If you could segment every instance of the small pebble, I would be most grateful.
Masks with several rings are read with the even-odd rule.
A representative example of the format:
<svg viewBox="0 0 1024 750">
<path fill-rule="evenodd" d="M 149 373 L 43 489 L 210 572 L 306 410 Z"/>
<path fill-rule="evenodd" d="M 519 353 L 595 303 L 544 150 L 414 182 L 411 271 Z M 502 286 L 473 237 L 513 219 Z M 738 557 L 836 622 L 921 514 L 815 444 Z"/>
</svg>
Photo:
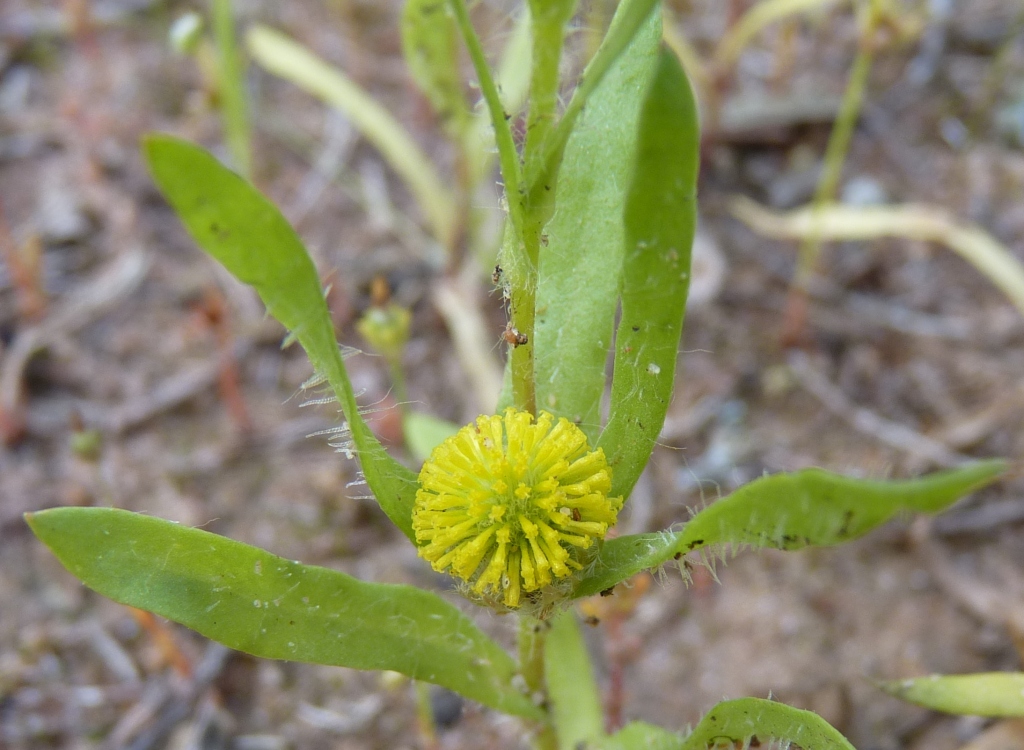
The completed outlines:
<svg viewBox="0 0 1024 750">
<path fill-rule="evenodd" d="M 464 701 L 462 697 L 447 689 L 435 686 L 431 688 L 430 695 L 431 708 L 436 726 L 442 729 L 449 729 L 458 722 L 462 715 Z"/>
</svg>

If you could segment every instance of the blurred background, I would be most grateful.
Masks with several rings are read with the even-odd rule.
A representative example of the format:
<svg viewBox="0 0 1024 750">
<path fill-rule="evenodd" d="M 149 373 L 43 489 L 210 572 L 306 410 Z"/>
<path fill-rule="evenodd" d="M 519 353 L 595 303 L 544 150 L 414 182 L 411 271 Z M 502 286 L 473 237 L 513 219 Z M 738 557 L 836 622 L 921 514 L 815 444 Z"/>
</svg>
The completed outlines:
<svg viewBox="0 0 1024 750">
<path fill-rule="evenodd" d="M 416 448 L 404 441 L 399 402 L 462 425 L 492 407 L 504 351 L 505 311 L 491 280 L 502 214 L 493 167 L 453 142 L 450 125 L 417 87 L 402 54 L 401 0 L 236 0 L 235 5 L 139 0 L 3 0 L 0 17 L 0 748 L 241 749 L 527 747 L 520 724 L 435 689 L 420 697 L 404 677 L 253 659 L 88 592 L 31 536 L 21 514 L 57 505 L 111 505 L 165 517 L 363 578 L 446 589 L 355 482 L 357 467 L 316 435 L 340 420 L 332 405 L 301 406 L 310 366 L 248 290 L 238 286 L 195 247 L 149 180 L 137 150 L 141 134 L 162 129 L 198 141 L 251 176 L 297 227 L 321 270 L 341 342 L 365 351 L 346 360 L 376 433 L 413 465 Z M 624 533 L 661 529 L 761 474 L 815 465 L 861 477 L 902 478 L 992 455 L 1020 461 L 1024 444 L 1024 11 L 1020 0 L 833 1 L 673 0 L 665 6 L 665 40 L 683 59 L 702 104 L 701 223 L 674 401 L 652 461 L 619 526 Z M 582 605 L 600 623 L 587 631 L 612 716 L 684 729 L 722 697 L 767 696 L 819 712 L 862 750 L 982 748 L 989 724 L 908 707 L 876 690 L 871 679 L 1021 668 L 1024 633 L 1024 483 L 1019 472 L 932 522 L 902 520 L 841 549 L 740 554 L 684 586 L 677 573 L 642 577 L 616 597 Z M 245 41 L 256 23 L 284 32 L 374 98 L 403 128 L 455 200 L 448 225 L 432 214 L 365 123 L 367 104 L 342 97 L 342 112 L 297 85 Z M 516 79 L 516 3 L 481 2 L 472 15 L 489 55 Z M 614 11 L 614 1 L 584 0 L 572 24 L 563 74 L 566 96 Z M 391 303 L 411 311 L 410 338 L 397 357 L 380 356 L 357 331 L 358 321 Z M 477 611 L 482 627 L 511 644 L 513 620 Z M 1019 725 L 1001 747 L 1024 748 Z M 419 718 L 429 703 L 436 727 Z"/>
</svg>

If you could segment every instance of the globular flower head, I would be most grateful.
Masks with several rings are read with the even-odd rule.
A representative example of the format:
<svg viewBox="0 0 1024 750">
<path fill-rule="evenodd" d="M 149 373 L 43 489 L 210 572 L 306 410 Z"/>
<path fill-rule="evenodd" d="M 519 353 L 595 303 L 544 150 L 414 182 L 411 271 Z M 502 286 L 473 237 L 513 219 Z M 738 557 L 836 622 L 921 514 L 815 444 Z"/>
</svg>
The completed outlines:
<svg viewBox="0 0 1024 750">
<path fill-rule="evenodd" d="M 612 476 L 602 449 L 591 451 L 584 434 L 575 424 L 542 411 L 535 420 L 530 413 L 509 408 L 502 415 L 482 416 L 437 447 L 421 470 L 412 521 L 420 554 L 439 572 L 448 572 L 468 583 L 470 591 L 483 601 L 510 608 L 519 607 L 525 597 L 570 576 L 583 565 L 595 541 L 603 539 L 622 506 L 622 497 L 609 498 Z"/>
</svg>

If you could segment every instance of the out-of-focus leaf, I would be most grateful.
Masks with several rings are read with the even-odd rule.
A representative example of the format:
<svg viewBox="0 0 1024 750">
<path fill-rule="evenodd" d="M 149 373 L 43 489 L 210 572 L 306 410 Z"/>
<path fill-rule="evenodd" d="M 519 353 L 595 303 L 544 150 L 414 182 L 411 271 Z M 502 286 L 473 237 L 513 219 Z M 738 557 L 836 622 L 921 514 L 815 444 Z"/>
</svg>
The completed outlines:
<svg viewBox="0 0 1024 750">
<path fill-rule="evenodd" d="M 421 412 L 409 411 L 403 419 L 403 429 L 408 448 L 418 462 L 426 461 L 437 445 L 458 432 L 459 426 L 445 420 Z"/>
<path fill-rule="evenodd" d="M 512 659 L 454 607 L 432 593 L 411 586 L 365 583 L 338 571 L 299 564 L 227 538 L 159 519 L 112 508 L 57 508 L 26 516 L 32 529 L 69 571 L 92 589 L 119 602 L 167 617 L 230 647 L 257 656 L 363 669 L 393 670 L 446 687 L 499 710 L 536 719 L 540 711 L 512 685 L 516 668 Z"/>
<path fill-rule="evenodd" d="M 193 55 L 203 41 L 205 20 L 202 15 L 194 11 L 189 11 L 178 17 L 172 24 L 169 30 L 168 39 L 173 50 L 182 55 Z"/>
<path fill-rule="evenodd" d="M 546 637 L 545 666 L 548 693 L 552 706 L 553 721 L 561 750 L 573 750 L 603 736 L 603 717 L 600 700 L 592 671 L 591 662 L 578 626 L 575 613 L 571 610 L 564 612 L 555 619 Z"/>
<path fill-rule="evenodd" d="M 455 200 L 438 175 L 433 164 L 416 144 L 406 130 L 393 116 L 343 73 L 285 35 L 266 27 L 257 25 L 247 32 L 247 45 L 253 59 L 268 71 L 289 81 L 341 111 L 368 141 L 376 147 L 392 169 L 403 179 L 416 199 L 438 242 L 446 248 L 450 248 L 456 231 L 457 215 Z"/>
<path fill-rule="evenodd" d="M 610 419 L 597 444 L 605 450 L 612 473 L 612 495 L 628 496 L 647 462 L 664 421 L 674 385 L 675 368 L 690 277 L 690 253 L 696 225 L 696 187 L 699 141 L 697 110 L 690 86 L 676 56 L 662 47 L 652 85 L 648 88 L 640 117 L 635 169 L 627 194 L 625 210 L 625 254 L 622 274 L 621 317 L 616 336 Z"/>
<path fill-rule="evenodd" d="M 821 11 L 837 3 L 841 0 L 760 0 L 743 15 L 719 41 L 713 56 L 716 65 L 724 69 L 734 64 L 742 52 L 765 27 L 788 16 L 803 12 Z"/>
<path fill-rule="evenodd" d="M 406 0 L 401 18 L 401 32 L 404 56 L 415 81 L 440 117 L 451 135 L 456 138 L 463 138 L 470 117 L 458 63 L 458 30 L 448 10 L 447 0 Z"/>
<path fill-rule="evenodd" d="M 682 737 L 663 728 L 642 722 L 631 722 L 615 734 L 596 744 L 600 750 L 681 750 L 684 741 Z"/>
<path fill-rule="evenodd" d="M 412 540 L 411 515 L 417 476 L 390 457 L 363 421 L 338 347 L 317 271 L 296 233 L 273 204 L 246 181 L 220 164 L 214 157 L 196 145 L 165 135 L 148 135 L 143 146 L 152 176 L 197 243 L 240 280 L 254 287 L 272 315 L 294 335 L 306 351 L 315 371 L 327 379 L 343 409 L 366 480 L 386 515 Z"/>
<path fill-rule="evenodd" d="M 549 243 L 540 252 L 534 336 L 537 407 L 577 423 L 593 443 L 600 429 L 600 404 L 604 391 L 608 351 L 613 339 L 624 248 L 623 204 L 634 164 L 640 111 L 657 63 L 661 31 L 660 14 L 651 14 L 591 97 L 567 145 L 559 176 L 556 211 L 545 229 Z"/>
<path fill-rule="evenodd" d="M 245 79 L 245 67 L 238 53 L 236 41 L 234 4 L 229 0 L 215 0 L 212 4 L 212 28 L 216 45 L 218 69 L 218 92 L 221 103 L 225 139 L 230 150 L 235 167 L 245 176 L 250 176 L 252 162 L 250 124 Z"/>
<path fill-rule="evenodd" d="M 573 596 L 585 596 L 603 591 L 641 571 L 661 565 L 676 556 L 711 545 L 750 546 L 794 550 L 810 546 L 832 546 L 857 538 L 903 511 L 936 513 L 964 496 L 991 483 L 1007 469 L 1004 461 L 990 460 L 908 481 L 886 482 L 853 479 L 814 469 L 765 477 L 742 487 L 694 516 L 681 531 L 623 536 L 606 542 L 589 574 L 579 582 Z"/>
<path fill-rule="evenodd" d="M 931 709 L 953 714 L 993 717 L 1024 717 L 1024 673 L 998 672 L 950 676 L 934 675 L 920 678 L 892 681 L 880 683 L 881 688 L 896 697 Z"/>
</svg>

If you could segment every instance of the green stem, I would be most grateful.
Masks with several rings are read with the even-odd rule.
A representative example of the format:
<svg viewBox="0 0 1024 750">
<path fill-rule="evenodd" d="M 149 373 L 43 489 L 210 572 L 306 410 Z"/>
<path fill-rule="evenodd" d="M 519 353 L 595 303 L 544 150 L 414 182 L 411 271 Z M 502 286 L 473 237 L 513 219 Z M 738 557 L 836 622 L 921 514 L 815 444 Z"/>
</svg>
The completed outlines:
<svg viewBox="0 0 1024 750">
<path fill-rule="evenodd" d="M 527 687 L 529 696 L 545 696 L 542 705 L 546 703 L 545 648 L 547 634 L 550 627 L 547 623 L 528 615 L 521 614 L 518 644 L 519 652 L 520 670 Z M 557 737 L 553 726 L 549 723 L 542 728 L 534 739 L 534 745 L 537 750 L 557 750 L 558 746 Z"/>
<path fill-rule="evenodd" d="M 825 204 L 832 202 L 835 198 L 852 137 L 862 106 L 875 52 L 874 33 L 880 15 L 877 0 L 869 0 L 870 6 L 865 10 L 866 17 L 862 24 L 857 55 L 854 61 L 839 112 L 830 135 L 823 164 L 823 170 L 814 195 L 812 204 L 817 226 L 817 216 Z M 822 246 L 821 234 L 817 231 L 808 234 L 801 244 L 793 285 L 798 294 L 804 295 L 816 269 Z"/>
<path fill-rule="evenodd" d="M 534 278 L 521 287 L 513 288 L 510 294 L 512 325 L 521 334 L 526 335 L 526 343 L 511 348 L 513 403 L 517 409 L 536 414 L 535 393 L 534 348 L 535 289 Z"/>
<path fill-rule="evenodd" d="M 421 740 L 425 748 L 433 748 L 437 746 L 436 726 L 430 698 L 429 684 L 416 680 L 414 684 L 416 696 L 416 710 Z"/>
<path fill-rule="evenodd" d="M 519 155 L 514 142 L 508 120 L 481 46 L 470 21 L 464 0 L 448 0 L 450 4 L 472 60 L 484 99 L 491 115 L 512 231 L 506 237 L 503 254 L 509 273 L 512 316 L 512 325 L 527 338 L 527 343 L 513 348 L 511 354 L 512 362 L 514 402 L 517 408 L 531 412 L 535 410 L 533 359 L 533 328 L 537 266 L 540 232 L 538 227 L 527 228 L 521 184 L 521 168 Z"/>
<path fill-rule="evenodd" d="M 588 64 L 557 126 L 545 141 L 542 153 L 526 176 L 526 193 L 539 196 L 541 183 L 553 183 L 566 144 L 575 123 L 591 93 L 595 90 L 618 57 L 628 45 L 639 27 L 654 9 L 658 0 L 624 0 L 605 38 L 594 57 Z"/>
<path fill-rule="evenodd" d="M 512 135 L 510 126 L 480 42 L 471 24 L 464 0 L 448 0 L 465 42 L 479 82 L 481 92 L 490 113 L 499 155 L 499 161 L 508 201 L 508 209 L 512 223 L 517 235 L 522 236 L 522 217 L 520 193 L 520 169 L 519 156 Z"/>
<path fill-rule="evenodd" d="M 235 33 L 235 22 L 231 0 L 213 0 L 212 8 L 213 26 L 217 49 L 219 68 L 219 88 L 225 137 L 235 167 L 241 175 L 247 178 L 251 177 L 251 166 L 250 130 L 243 69 L 238 54 Z"/>
<path fill-rule="evenodd" d="M 575 11 L 576 0 L 530 0 L 530 12 L 532 23 L 532 58 L 530 88 L 530 104 L 524 151 L 527 172 L 535 171 L 542 156 L 542 147 L 555 124 L 559 84 L 559 68 L 564 38 L 564 27 Z"/>
</svg>

